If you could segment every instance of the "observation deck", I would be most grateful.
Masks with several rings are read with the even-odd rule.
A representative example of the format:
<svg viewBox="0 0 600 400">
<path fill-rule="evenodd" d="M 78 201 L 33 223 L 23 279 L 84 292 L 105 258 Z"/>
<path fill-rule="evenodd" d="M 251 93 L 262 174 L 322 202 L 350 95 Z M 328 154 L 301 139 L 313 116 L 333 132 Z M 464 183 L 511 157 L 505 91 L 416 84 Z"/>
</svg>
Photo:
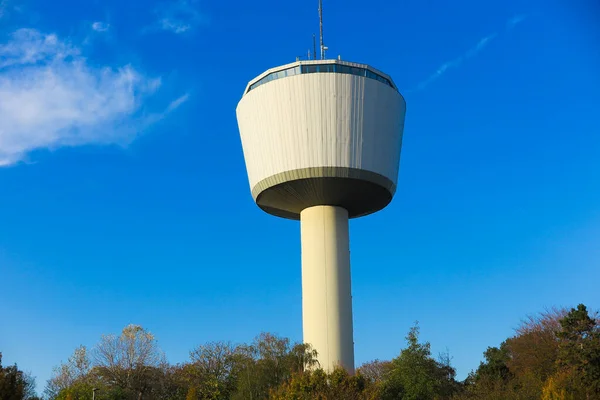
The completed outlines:
<svg viewBox="0 0 600 400">
<path fill-rule="evenodd" d="M 367 65 L 338 60 L 310 60 L 291 63 L 267 70 L 249 82 L 236 110 L 252 196 L 259 207 L 270 214 L 291 219 L 299 219 L 302 210 L 318 205 L 338 206 L 346 209 L 350 218 L 360 217 L 382 209 L 391 201 L 396 189 L 406 103 L 390 76 Z"/>
</svg>

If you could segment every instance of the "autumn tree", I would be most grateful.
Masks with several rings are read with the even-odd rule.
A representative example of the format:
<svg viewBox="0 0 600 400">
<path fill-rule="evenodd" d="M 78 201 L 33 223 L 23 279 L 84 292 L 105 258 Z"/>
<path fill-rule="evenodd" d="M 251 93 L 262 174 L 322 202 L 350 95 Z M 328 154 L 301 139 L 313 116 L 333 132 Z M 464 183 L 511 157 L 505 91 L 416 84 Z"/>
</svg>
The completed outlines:
<svg viewBox="0 0 600 400">
<path fill-rule="evenodd" d="M 199 397 L 198 396 L 197 390 L 195 386 L 191 386 L 188 390 L 186 395 L 185 400 L 198 400 Z"/>
<path fill-rule="evenodd" d="M 545 381 L 555 372 L 559 346 L 558 337 L 561 328 L 560 321 L 568 312 L 564 309 L 550 309 L 536 315 L 527 317 L 516 330 L 516 335 L 506 340 L 506 347 L 509 353 L 507 365 L 512 374 L 517 378 L 522 396 L 529 391 L 528 397 L 538 399 L 541 395 L 541 390 Z"/>
<path fill-rule="evenodd" d="M 465 392 L 461 398 L 478 399 L 502 399 L 537 400 L 541 398 L 546 400 L 557 399 L 591 399 L 597 396 L 595 385 L 600 378 L 600 373 L 593 366 L 599 352 L 600 339 L 596 320 L 589 316 L 585 307 L 581 305 L 576 309 L 552 309 L 527 318 L 517 329 L 514 336 L 506 340 L 498 347 L 491 347 L 484 353 L 485 359 L 476 372 L 467 379 Z"/>
<path fill-rule="evenodd" d="M 190 352 L 191 363 L 183 368 L 192 388 L 199 393 L 200 398 L 205 399 L 214 399 L 229 398 L 231 394 L 235 389 L 238 369 L 237 365 L 236 348 L 229 343 L 223 342 L 212 342 L 198 346 Z"/>
<path fill-rule="evenodd" d="M 561 329 L 559 320 L 567 313 L 565 309 L 550 309 L 538 314 L 528 316 L 517 328 L 513 337 L 507 339 L 498 347 L 489 347 L 484 353 L 484 360 L 475 373 L 471 374 L 466 381 L 466 390 L 462 397 L 477 399 L 526 399 L 538 400 L 542 394 L 542 389 L 545 381 L 553 374 L 558 351 L 558 345 L 557 334 Z"/>
<path fill-rule="evenodd" d="M 135 394 L 138 400 L 143 399 L 144 395 L 157 389 L 166 368 L 165 358 L 158 346 L 154 336 L 139 325 L 127 325 L 119 336 L 113 335 L 104 335 L 94 350 L 94 371 L 103 381 L 112 386 L 116 386 L 124 390 Z"/>
<path fill-rule="evenodd" d="M 190 352 L 190 361 L 176 365 L 167 365 L 154 337 L 141 326 L 128 325 L 119 336 L 105 335 L 89 357 L 85 347 L 78 347 L 68 361 L 56 368 L 47 388 L 49 400 L 92 400 L 92 388 L 100 388 L 95 400 L 268 400 L 339 399 L 362 400 L 600 400 L 600 327 L 597 315 L 589 313 L 584 305 L 571 309 L 554 309 L 527 318 L 516 330 L 514 336 L 508 338 L 497 347 L 489 347 L 484 354 L 484 362 L 461 383 L 457 382 L 447 352 L 434 359 L 429 342 L 420 342 L 418 325 L 411 328 L 406 338 L 407 346 L 391 361 L 375 361 L 363 364 L 353 376 L 340 368 L 328 373 L 319 368 L 314 350 L 307 344 L 292 343 L 289 339 L 266 333 L 259 335 L 249 344 L 234 345 L 224 342 L 213 342 L 198 346 Z M 32 387 L 26 374 L 22 374 L 15 366 L 4 368 L 0 366 L 0 400 L 15 400 L 28 399 L 25 388 Z"/>
<path fill-rule="evenodd" d="M 336 368 L 332 372 L 327 373 L 321 369 L 310 370 L 293 374 L 291 378 L 276 388 L 271 390 L 269 399 L 274 400 L 335 400 L 339 399 L 350 400 L 364 400 L 375 399 L 375 384 L 368 379 L 359 372 L 355 375 L 350 375 L 342 368 Z"/>
<path fill-rule="evenodd" d="M 391 370 L 393 366 L 392 361 L 382 361 L 377 359 L 373 361 L 362 364 L 357 370 L 357 373 L 361 374 L 367 380 L 373 383 L 378 383 L 383 381 Z"/>
<path fill-rule="evenodd" d="M 48 381 L 44 393 L 48 399 L 54 399 L 63 391 L 73 386 L 75 382 L 82 381 L 86 379 L 90 370 L 91 363 L 87 349 L 85 346 L 79 346 L 69 358 L 66 363 L 62 363 L 53 369 L 53 373 L 51 377 Z"/>
</svg>

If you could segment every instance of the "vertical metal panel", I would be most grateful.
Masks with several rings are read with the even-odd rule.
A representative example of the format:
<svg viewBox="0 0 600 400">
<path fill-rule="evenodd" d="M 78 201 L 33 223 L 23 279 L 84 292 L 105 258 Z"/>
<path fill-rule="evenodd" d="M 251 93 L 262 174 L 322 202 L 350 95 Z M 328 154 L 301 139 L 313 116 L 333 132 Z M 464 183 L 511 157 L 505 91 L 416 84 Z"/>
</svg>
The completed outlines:
<svg viewBox="0 0 600 400">
<path fill-rule="evenodd" d="M 250 186 L 270 176 L 287 171 L 304 168 L 334 166 L 363 169 L 380 174 L 397 183 L 398 168 L 405 107 L 403 99 L 397 91 L 385 84 L 372 79 L 354 75 L 333 73 L 318 73 L 292 76 L 276 80 L 260 86 L 246 94 L 238 104 L 237 115 Z"/>
</svg>

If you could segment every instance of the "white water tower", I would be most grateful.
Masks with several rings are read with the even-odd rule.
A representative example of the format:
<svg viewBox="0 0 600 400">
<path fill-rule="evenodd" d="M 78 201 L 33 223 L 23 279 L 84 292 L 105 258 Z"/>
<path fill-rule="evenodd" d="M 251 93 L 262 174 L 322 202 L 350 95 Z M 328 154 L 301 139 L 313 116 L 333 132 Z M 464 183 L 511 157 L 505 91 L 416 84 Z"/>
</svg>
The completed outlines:
<svg viewBox="0 0 600 400">
<path fill-rule="evenodd" d="M 317 349 L 320 366 L 327 370 L 339 365 L 354 373 L 354 352 L 348 219 L 370 214 L 382 209 L 391 201 L 396 190 L 406 105 L 391 77 L 367 65 L 337 60 L 318 59 L 291 63 L 267 70 L 249 82 L 237 107 L 236 111 L 251 192 L 256 204 L 266 212 L 276 216 L 301 221 L 303 340 Z"/>
</svg>

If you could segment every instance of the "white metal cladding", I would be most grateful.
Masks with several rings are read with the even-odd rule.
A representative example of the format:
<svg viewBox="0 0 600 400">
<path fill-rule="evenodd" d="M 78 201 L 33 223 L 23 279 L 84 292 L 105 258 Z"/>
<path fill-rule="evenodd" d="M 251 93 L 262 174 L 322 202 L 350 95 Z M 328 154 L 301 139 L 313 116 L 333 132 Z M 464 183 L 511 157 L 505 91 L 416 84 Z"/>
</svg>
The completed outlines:
<svg viewBox="0 0 600 400">
<path fill-rule="evenodd" d="M 236 112 L 251 189 L 260 181 L 270 176 L 292 170 L 314 167 L 341 167 L 361 169 L 381 174 L 397 185 L 397 180 L 405 110 L 405 102 L 397 90 L 379 81 L 361 76 L 337 73 L 312 73 L 297 75 L 271 81 L 246 93 L 238 104 Z M 249 83 L 256 81 L 268 73 L 295 65 L 290 64 L 266 72 Z"/>
</svg>

